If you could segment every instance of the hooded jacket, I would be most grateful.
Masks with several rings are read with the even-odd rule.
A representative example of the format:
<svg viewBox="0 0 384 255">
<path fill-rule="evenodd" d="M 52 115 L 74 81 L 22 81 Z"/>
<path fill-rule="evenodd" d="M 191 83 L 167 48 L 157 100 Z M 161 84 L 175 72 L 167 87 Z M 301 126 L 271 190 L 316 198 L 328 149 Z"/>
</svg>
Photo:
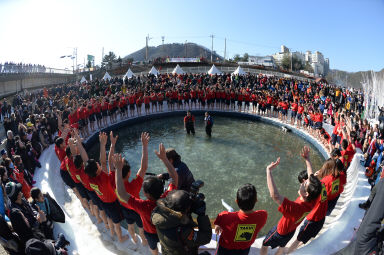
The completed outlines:
<svg viewBox="0 0 384 255">
<path fill-rule="evenodd" d="M 157 203 L 157 207 L 153 210 L 151 218 L 153 224 L 155 225 L 162 249 L 162 255 L 177 255 L 196 254 L 199 246 L 209 243 L 211 239 L 212 233 L 210 221 L 207 215 L 197 217 L 198 227 L 199 231 L 194 231 L 195 224 L 190 216 L 173 210 L 167 207 L 161 199 Z"/>
</svg>

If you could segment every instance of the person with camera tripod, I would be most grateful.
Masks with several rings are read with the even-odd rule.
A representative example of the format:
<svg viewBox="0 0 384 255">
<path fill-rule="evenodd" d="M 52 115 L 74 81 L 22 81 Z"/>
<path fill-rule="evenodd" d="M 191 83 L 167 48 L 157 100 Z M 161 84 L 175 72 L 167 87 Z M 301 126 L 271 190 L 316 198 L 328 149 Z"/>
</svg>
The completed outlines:
<svg viewBox="0 0 384 255">
<path fill-rule="evenodd" d="M 162 255 L 197 255 L 199 246 L 209 243 L 212 235 L 211 226 L 209 218 L 205 213 L 206 207 L 202 194 L 198 194 L 199 184 L 203 182 L 196 181 L 192 186 L 191 193 L 184 190 L 177 190 L 170 192 L 166 198 L 157 201 L 157 207 L 153 210 L 151 219 L 156 228 L 162 249 Z M 198 231 L 193 230 L 196 226 L 192 218 L 191 213 L 195 213 L 197 215 Z"/>
</svg>

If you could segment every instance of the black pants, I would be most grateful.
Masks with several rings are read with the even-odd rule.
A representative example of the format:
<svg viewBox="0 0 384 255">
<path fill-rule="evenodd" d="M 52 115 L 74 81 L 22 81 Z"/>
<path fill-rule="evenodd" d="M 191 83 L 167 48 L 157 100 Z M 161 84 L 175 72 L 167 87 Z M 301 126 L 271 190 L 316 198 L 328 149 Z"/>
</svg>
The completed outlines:
<svg viewBox="0 0 384 255">
<path fill-rule="evenodd" d="M 187 134 L 193 133 L 191 134 L 195 135 L 195 131 L 193 123 L 192 125 L 188 125 L 187 123 L 186 128 Z"/>
<path fill-rule="evenodd" d="M 206 125 L 205 130 L 206 130 L 206 134 L 211 137 L 212 129 L 212 125 Z"/>
</svg>

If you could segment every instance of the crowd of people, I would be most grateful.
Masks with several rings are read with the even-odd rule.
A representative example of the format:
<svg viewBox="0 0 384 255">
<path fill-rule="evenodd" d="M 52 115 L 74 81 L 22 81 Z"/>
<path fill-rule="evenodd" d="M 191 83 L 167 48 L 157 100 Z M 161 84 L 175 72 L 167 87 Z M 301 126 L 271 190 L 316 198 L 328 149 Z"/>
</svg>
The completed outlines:
<svg viewBox="0 0 384 255">
<path fill-rule="evenodd" d="M 165 74 L 157 76 L 149 75 L 129 79 L 95 80 L 90 83 L 56 86 L 39 91 L 16 95 L 10 104 L 6 99 L 1 102 L 0 110 L 4 127 L 7 133 L 6 149 L 1 151 L 2 159 L 0 170 L 5 211 L 1 214 L 10 218 L 12 238 L 18 239 L 21 254 L 28 249 L 28 245 L 55 239 L 52 235 L 52 222 L 61 220 L 59 206 L 44 201 L 50 196 L 35 189 L 33 177 L 35 169 L 40 166 L 39 155 L 53 143 L 61 166 L 51 168 L 59 171 L 64 183 L 73 190 L 84 208 L 109 230 L 112 236 L 116 235 L 120 242 L 124 242 L 129 238 L 122 232 L 120 224 L 125 219 L 132 241 L 149 247 L 152 254 L 158 254 L 157 245 L 160 241 L 163 254 L 196 254 L 199 246 L 210 242 L 212 233 L 210 221 L 205 212 L 205 204 L 198 192 L 199 183 L 174 149 L 166 149 L 161 143 L 156 154 L 168 172 L 157 176 L 145 176 L 148 166 L 148 144 L 151 136 L 143 131 L 141 136 L 142 150 L 141 167 L 130 182 L 131 170 L 129 163 L 114 149 L 118 138 L 112 132 L 108 135 L 102 132 L 103 128 L 124 119 L 167 110 L 214 110 L 248 112 L 274 118 L 305 130 L 323 143 L 331 156 L 317 172 L 313 170 L 310 161 L 308 147 L 299 152 L 306 163 L 307 171 L 299 173 L 299 197 L 295 200 L 290 200 L 279 193 L 272 174 L 280 160 L 271 163 L 266 170 L 267 184 L 271 197 L 278 205 L 282 217 L 276 226 L 270 230 L 263 242 L 260 254 L 267 254 L 269 248 L 279 247 L 277 254 L 289 253 L 318 234 L 326 218 L 335 206 L 346 182 L 346 171 L 358 148 L 366 155 L 367 174 L 373 186 L 381 177 L 381 162 L 383 147 L 378 125 L 370 125 L 363 117 L 363 95 L 361 91 L 344 89 L 323 83 L 305 82 L 289 78 L 270 77 L 262 75 L 247 75 L 243 76 L 194 74 L 178 75 Z M 235 212 L 221 212 L 214 221 L 216 234 L 220 234 L 217 254 L 247 254 L 268 216 L 265 210 L 254 211 L 257 195 L 255 185 L 245 184 L 238 189 L 236 201 L 240 210 Z M 100 158 L 89 158 L 82 141 L 95 132 L 99 132 Z M 21 232 L 15 220 L 25 216 L 29 236 Z M 211 136 L 213 118 L 206 112 L 207 135 Z M 187 131 L 194 133 L 190 122 L 194 122 L 190 112 L 184 122 Z M 290 246 L 286 246 L 303 220 L 297 239 Z M 199 231 L 195 231 L 191 213 L 196 214 Z M 325 122 L 334 126 L 330 135 L 323 126 Z M 106 146 L 109 137 L 111 146 L 107 157 Z M 1 234 L 4 240 L 14 240 L 5 235 Z M 169 185 L 165 187 L 164 181 L 169 179 Z M 146 199 L 140 198 L 141 189 Z"/>
<path fill-rule="evenodd" d="M 3 74 L 12 73 L 45 73 L 46 69 L 44 65 L 29 64 L 21 63 L 5 62 L 4 64 L 0 63 L 0 73 L 5 73 Z"/>
</svg>

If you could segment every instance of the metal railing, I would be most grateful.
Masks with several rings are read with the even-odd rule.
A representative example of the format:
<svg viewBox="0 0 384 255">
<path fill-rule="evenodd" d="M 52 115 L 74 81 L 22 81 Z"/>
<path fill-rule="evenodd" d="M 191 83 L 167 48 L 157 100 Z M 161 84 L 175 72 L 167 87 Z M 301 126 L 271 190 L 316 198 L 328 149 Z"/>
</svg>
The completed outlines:
<svg viewBox="0 0 384 255">
<path fill-rule="evenodd" d="M 293 78 L 302 81 L 312 80 L 308 78 L 292 74 L 288 74 L 276 71 L 267 70 L 261 69 L 249 68 L 246 67 L 242 68 L 244 72 L 249 73 L 255 75 L 261 74 L 279 77 L 286 78 Z M 183 70 L 187 73 L 191 73 L 195 74 L 200 73 L 207 73 L 211 67 L 209 66 L 196 66 L 192 67 L 182 67 Z M 221 67 L 216 67 L 222 72 L 227 73 L 231 73 L 235 71 L 237 67 L 225 66 L 219 66 Z M 171 72 L 175 69 L 173 68 L 166 68 L 159 70 L 160 74 L 173 73 Z M 135 73 L 135 75 L 145 75 L 149 72 L 141 72 L 139 73 Z"/>
<path fill-rule="evenodd" d="M 52 68 L 39 65 L 26 65 L 6 64 L 0 64 L 0 75 L 4 75 L 23 74 L 29 74 L 44 73 L 65 74 L 74 74 L 73 70 L 66 69 Z"/>
</svg>

